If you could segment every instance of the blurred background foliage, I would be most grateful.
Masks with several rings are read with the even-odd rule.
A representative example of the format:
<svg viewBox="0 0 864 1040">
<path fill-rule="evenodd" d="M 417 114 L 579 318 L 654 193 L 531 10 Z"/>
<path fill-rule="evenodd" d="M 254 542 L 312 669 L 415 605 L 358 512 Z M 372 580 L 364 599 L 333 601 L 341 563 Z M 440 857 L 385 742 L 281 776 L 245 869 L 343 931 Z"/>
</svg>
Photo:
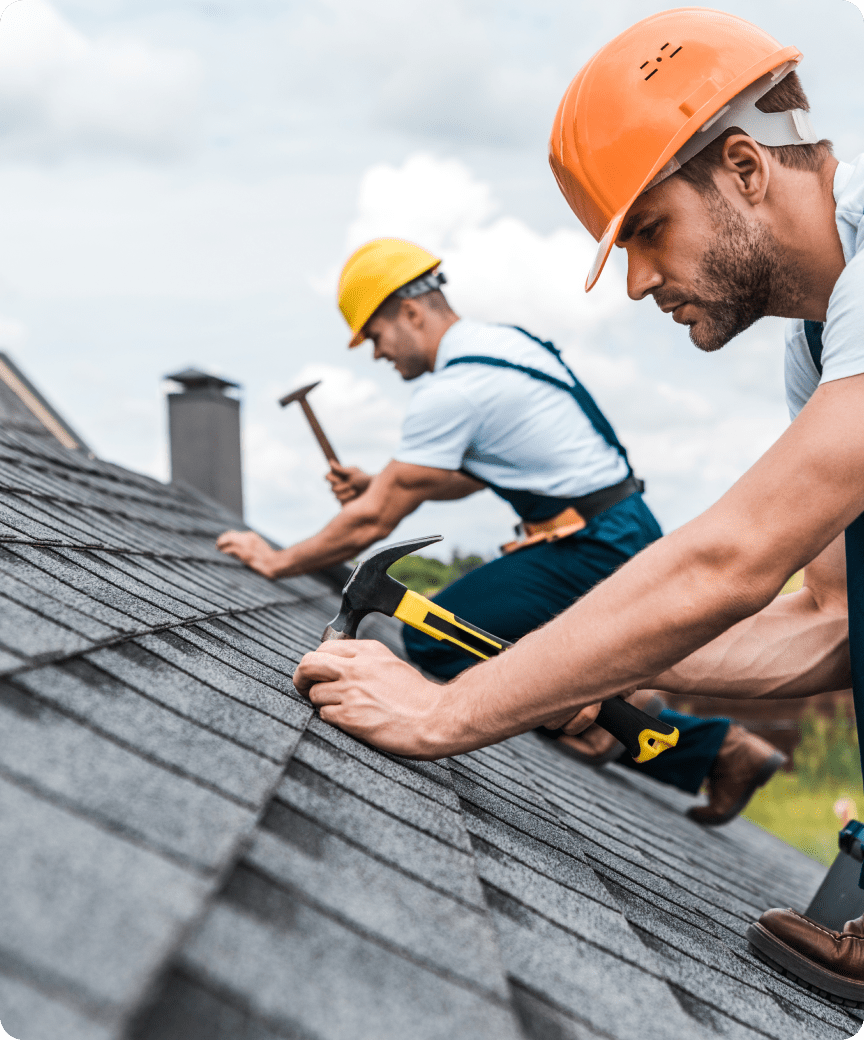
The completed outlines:
<svg viewBox="0 0 864 1040">
<path fill-rule="evenodd" d="M 779 773 L 753 797 L 744 816 L 826 865 L 832 863 L 837 852 L 837 835 L 844 823 L 841 800 L 849 799 L 855 804 L 847 811 L 851 817 L 860 819 L 864 808 L 864 799 L 858 742 L 854 719 L 841 707 L 832 718 L 810 711 L 801 720 L 801 742 L 794 752 L 794 771 Z"/>
<path fill-rule="evenodd" d="M 443 588 L 485 562 L 482 556 L 474 554 L 460 557 L 458 550 L 453 553 L 449 564 L 433 557 L 414 555 L 404 557 L 391 566 L 388 573 L 413 591 L 429 596 L 433 595 Z"/>
</svg>

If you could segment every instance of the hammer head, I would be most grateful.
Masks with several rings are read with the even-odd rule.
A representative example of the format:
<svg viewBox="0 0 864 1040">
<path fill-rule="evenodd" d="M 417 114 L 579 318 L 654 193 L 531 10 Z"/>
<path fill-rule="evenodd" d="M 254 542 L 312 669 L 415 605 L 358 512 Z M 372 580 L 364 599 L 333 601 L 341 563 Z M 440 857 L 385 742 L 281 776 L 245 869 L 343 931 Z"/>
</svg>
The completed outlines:
<svg viewBox="0 0 864 1040">
<path fill-rule="evenodd" d="M 403 541 L 384 546 L 372 553 L 356 566 L 343 589 L 341 611 L 325 629 L 322 640 L 355 638 L 358 624 L 368 613 L 377 612 L 393 616 L 406 591 L 406 587 L 387 574 L 388 568 L 398 560 L 427 546 L 442 540 L 442 536 L 437 535 Z"/>
<path fill-rule="evenodd" d="M 305 398 L 310 391 L 319 385 L 321 380 L 296 390 L 279 399 L 279 404 L 284 407 L 293 402 Z"/>
</svg>

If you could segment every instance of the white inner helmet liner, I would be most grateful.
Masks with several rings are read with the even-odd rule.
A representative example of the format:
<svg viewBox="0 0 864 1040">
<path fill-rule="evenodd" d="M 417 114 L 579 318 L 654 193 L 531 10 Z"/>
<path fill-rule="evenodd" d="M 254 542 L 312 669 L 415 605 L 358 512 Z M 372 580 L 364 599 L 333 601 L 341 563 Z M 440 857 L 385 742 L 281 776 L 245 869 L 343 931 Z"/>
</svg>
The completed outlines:
<svg viewBox="0 0 864 1040">
<path fill-rule="evenodd" d="M 764 113 L 756 107 L 756 102 L 793 70 L 795 63 L 788 62 L 760 78 L 732 99 L 699 129 L 645 187 L 643 194 L 676 172 L 687 162 L 730 128 L 737 127 L 764 146 L 775 147 L 818 143 L 819 138 L 812 126 L 807 112 L 801 108 L 777 113 Z"/>
</svg>

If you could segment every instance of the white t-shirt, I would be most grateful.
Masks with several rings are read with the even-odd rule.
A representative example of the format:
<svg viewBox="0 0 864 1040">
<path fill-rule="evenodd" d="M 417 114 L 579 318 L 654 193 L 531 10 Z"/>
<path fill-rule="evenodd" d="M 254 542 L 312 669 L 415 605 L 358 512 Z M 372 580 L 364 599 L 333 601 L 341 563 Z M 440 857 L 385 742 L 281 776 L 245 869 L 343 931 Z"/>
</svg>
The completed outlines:
<svg viewBox="0 0 864 1040">
<path fill-rule="evenodd" d="M 597 433 L 570 393 L 520 372 L 481 364 L 446 366 L 451 359 L 469 355 L 495 357 L 537 369 L 570 383 L 566 370 L 545 348 L 511 327 L 461 320 L 448 329 L 439 345 L 434 371 L 421 377 L 410 401 L 395 459 L 402 462 L 454 471 L 464 469 L 481 480 L 504 488 L 524 490 L 561 498 L 578 497 L 625 480 L 628 470 L 621 456 Z"/>
<path fill-rule="evenodd" d="M 864 154 L 850 164 L 840 162 L 834 176 L 833 191 L 836 203 L 836 222 L 846 262 L 846 266 L 837 281 L 831 295 L 822 335 L 823 349 L 822 357 L 823 371 L 821 379 L 809 351 L 804 330 L 804 320 L 792 319 L 786 329 L 785 377 L 787 401 L 791 417 L 795 418 L 819 384 L 864 373 Z"/>
</svg>

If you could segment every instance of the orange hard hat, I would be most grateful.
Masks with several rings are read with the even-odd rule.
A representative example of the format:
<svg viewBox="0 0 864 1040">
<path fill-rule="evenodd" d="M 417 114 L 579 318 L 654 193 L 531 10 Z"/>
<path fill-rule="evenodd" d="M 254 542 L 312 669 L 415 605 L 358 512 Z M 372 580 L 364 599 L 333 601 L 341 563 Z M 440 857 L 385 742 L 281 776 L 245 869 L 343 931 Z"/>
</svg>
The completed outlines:
<svg viewBox="0 0 864 1040">
<path fill-rule="evenodd" d="M 803 58 L 797 47 L 784 47 L 766 32 L 738 17 L 714 10 L 694 7 L 660 12 L 637 23 L 602 48 L 574 78 L 560 104 L 550 137 L 550 164 L 562 193 L 581 222 L 600 245 L 586 284 L 586 292 L 595 285 L 630 207 L 642 192 L 678 168 L 730 126 L 738 126 L 766 145 L 812 143 L 816 138 L 804 111 L 764 114 L 754 104 Z"/>
</svg>

